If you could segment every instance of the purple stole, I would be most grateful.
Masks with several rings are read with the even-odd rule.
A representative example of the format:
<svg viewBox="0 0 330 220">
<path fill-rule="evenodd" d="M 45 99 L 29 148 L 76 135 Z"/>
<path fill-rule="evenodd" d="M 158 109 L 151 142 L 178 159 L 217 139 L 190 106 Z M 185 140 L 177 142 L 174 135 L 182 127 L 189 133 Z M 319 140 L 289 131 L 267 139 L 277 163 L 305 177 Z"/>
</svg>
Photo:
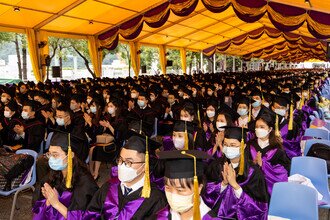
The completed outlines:
<svg viewBox="0 0 330 220">
<path fill-rule="evenodd" d="M 280 130 L 281 135 L 283 140 L 283 146 L 288 157 L 291 159 L 294 157 L 299 156 L 301 156 L 300 137 L 301 136 L 297 136 L 296 139 L 289 140 L 287 139 L 288 131 L 288 123 L 286 123 Z"/>
<path fill-rule="evenodd" d="M 107 196 L 106 197 L 103 208 L 103 212 L 105 219 L 113 219 L 124 220 L 131 219 L 144 201 L 144 198 L 140 198 L 136 200 L 132 201 L 130 201 L 124 206 L 122 210 L 119 210 L 119 196 L 120 184 L 118 183 L 119 184 L 114 184 L 110 185 Z"/>
<path fill-rule="evenodd" d="M 46 219 L 51 220 L 65 220 L 61 213 L 60 213 L 50 205 L 48 207 L 46 204 L 46 199 L 44 199 L 36 202 L 32 210 L 33 212 L 33 220 L 42 220 Z M 64 206 L 69 207 L 71 202 L 72 193 L 68 191 L 64 191 L 59 198 L 59 200 Z"/>
<path fill-rule="evenodd" d="M 172 141 L 172 136 L 163 136 L 163 147 L 164 151 L 167 151 L 176 150 L 174 146 L 173 139 Z"/>
<path fill-rule="evenodd" d="M 273 165 L 269 162 L 277 151 L 277 149 L 270 149 L 266 154 L 262 155 L 262 165 L 261 169 L 264 174 L 267 186 L 268 193 L 271 195 L 273 186 L 276 182 L 287 182 L 288 180 L 288 175 L 287 171 L 283 166 L 279 164 Z M 251 155 L 253 160 L 255 159 L 257 155 L 257 151 L 253 145 L 251 145 L 250 150 Z"/>
<path fill-rule="evenodd" d="M 247 194 L 243 191 L 239 199 L 235 196 L 234 190 L 229 184 L 226 189 L 221 193 L 220 192 L 219 202 L 221 202 L 218 212 L 218 217 L 234 218 L 236 217 L 239 219 L 255 219 L 266 220 L 267 218 L 268 207 L 267 203 L 259 202 L 254 200 Z M 247 179 L 243 182 L 238 184 L 242 187 L 247 184 L 248 184 L 250 179 L 254 172 L 254 168 L 250 168 L 249 173 Z M 221 183 L 219 183 L 220 187 L 221 189 Z"/>
<path fill-rule="evenodd" d="M 171 215 L 170 208 L 171 207 L 167 206 L 161 210 L 156 214 L 157 218 L 155 219 L 160 220 L 169 220 Z M 203 216 L 202 215 L 202 220 L 208 220 L 217 219 L 219 218 L 214 218 L 207 214 Z"/>
</svg>

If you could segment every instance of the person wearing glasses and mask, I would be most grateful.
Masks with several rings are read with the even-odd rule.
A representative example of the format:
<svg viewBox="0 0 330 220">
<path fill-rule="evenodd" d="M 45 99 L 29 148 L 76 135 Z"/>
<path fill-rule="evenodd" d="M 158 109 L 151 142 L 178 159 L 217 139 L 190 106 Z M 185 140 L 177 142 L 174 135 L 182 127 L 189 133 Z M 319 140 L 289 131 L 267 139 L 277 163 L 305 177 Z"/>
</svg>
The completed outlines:
<svg viewBox="0 0 330 220">
<path fill-rule="evenodd" d="M 33 219 L 36 220 L 50 219 L 59 220 L 66 219 L 67 217 L 68 210 L 85 210 L 87 207 L 94 194 L 98 189 L 98 187 L 87 168 L 75 155 L 76 150 L 80 146 L 76 144 L 84 140 L 81 140 L 79 138 L 67 133 L 56 131 L 53 135 L 51 141 L 49 151 L 46 155 L 49 158 L 48 163 L 51 170 L 37 186 L 33 198 Z"/>
<path fill-rule="evenodd" d="M 82 220 L 83 219 L 115 219 L 119 220 L 136 219 L 147 219 L 154 215 L 160 210 L 164 208 L 167 204 L 164 193 L 159 190 L 152 184 L 150 185 L 148 168 L 149 170 L 149 156 L 145 153 L 152 153 L 158 146 L 156 143 L 144 136 L 136 134 L 129 138 L 121 150 L 117 160 L 118 168 L 118 177 L 119 181 L 113 178 L 106 182 L 95 194 L 87 208 L 87 211 L 72 211 L 68 212 L 68 219 Z M 149 186 L 150 194 L 146 196 L 145 192 Z"/>
</svg>

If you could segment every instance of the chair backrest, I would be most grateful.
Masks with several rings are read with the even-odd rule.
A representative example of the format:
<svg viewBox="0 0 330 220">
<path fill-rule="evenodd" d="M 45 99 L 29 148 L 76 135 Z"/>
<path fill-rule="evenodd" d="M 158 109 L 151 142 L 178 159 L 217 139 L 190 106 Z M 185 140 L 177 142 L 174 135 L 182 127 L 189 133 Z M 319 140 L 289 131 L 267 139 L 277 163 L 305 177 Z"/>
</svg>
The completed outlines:
<svg viewBox="0 0 330 220">
<path fill-rule="evenodd" d="M 304 152 L 304 156 L 306 156 L 312 145 L 316 143 L 319 143 L 328 145 L 330 148 L 330 140 L 318 139 L 310 139 L 306 140 L 306 142 Z"/>
<path fill-rule="evenodd" d="M 290 175 L 297 174 L 303 175 L 304 176 L 310 179 L 312 183 L 320 194 L 322 194 L 323 198 L 322 200 L 327 201 L 325 202 L 330 203 L 330 198 L 328 182 L 328 176 L 327 165 L 325 160 L 319 158 L 303 156 L 304 157 L 296 157 L 292 158 L 291 165 Z"/>
<path fill-rule="evenodd" d="M 317 192 L 313 189 L 309 187 L 295 183 L 282 182 L 274 183 L 269 209 L 269 215 L 292 219 L 299 219 L 317 220 L 318 218 L 317 196 Z"/>
<path fill-rule="evenodd" d="M 45 145 L 45 151 L 47 151 L 48 150 L 50 146 L 50 142 L 53 135 L 53 132 L 50 132 L 47 137 Z"/>
<path fill-rule="evenodd" d="M 317 111 L 313 111 L 314 116 L 319 119 L 320 119 L 320 116 L 318 112 Z"/>
<path fill-rule="evenodd" d="M 38 155 L 38 153 L 32 150 L 24 149 L 20 150 L 18 150 L 17 149 L 16 154 L 28 154 L 34 157 L 34 162 L 32 168 L 32 177 L 30 182 L 26 184 L 33 185 L 34 185 L 36 181 L 36 163 Z"/>
<path fill-rule="evenodd" d="M 315 128 L 309 128 L 305 130 L 304 136 L 308 136 L 312 137 L 319 138 L 327 140 L 329 139 L 329 132 L 327 130 Z"/>
</svg>

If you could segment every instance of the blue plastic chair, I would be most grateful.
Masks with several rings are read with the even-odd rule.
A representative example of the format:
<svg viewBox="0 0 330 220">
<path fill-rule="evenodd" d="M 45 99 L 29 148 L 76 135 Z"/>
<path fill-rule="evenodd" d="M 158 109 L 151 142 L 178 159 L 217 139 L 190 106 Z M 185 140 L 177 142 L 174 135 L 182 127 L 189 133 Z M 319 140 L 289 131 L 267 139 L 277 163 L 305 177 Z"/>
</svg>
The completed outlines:
<svg viewBox="0 0 330 220">
<path fill-rule="evenodd" d="M 304 156 L 306 156 L 312 145 L 316 143 L 319 143 L 328 145 L 330 148 L 330 140 L 318 139 L 310 139 L 306 140 L 306 142 L 304 152 Z"/>
<path fill-rule="evenodd" d="M 329 139 L 329 132 L 326 130 L 315 128 L 309 128 L 305 130 L 304 136 L 308 136 L 316 138 L 319 138 L 327 140 Z"/>
<path fill-rule="evenodd" d="M 268 214 L 274 216 L 296 220 L 318 220 L 317 192 L 313 189 L 301 184 L 285 182 L 279 182 L 274 184 L 274 185 L 270 202 Z"/>
<path fill-rule="evenodd" d="M 52 132 L 50 132 L 47 137 L 46 141 L 45 142 L 45 152 L 47 152 L 50 146 L 50 142 L 52 137 L 54 133 Z"/>
<path fill-rule="evenodd" d="M 32 189 L 33 191 L 35 190 L 34 185 L 36 181 L 36 162 L 38 155 L 38 153 L 32 150 L 19 150 L 15 152 L 17 153 L 15 154 L 28 154 L 34 157 L 34 162 L 32 168 L 32 176 L 30 182 L 24 185 L 14 189 L 10 191 L 0 191 L 0 195 L 3 196 L 9 196 L 15 193 L 12 205 L 10 217 L 10 220 L 13 220 L 14 214 L 15 209 L 18 195 L 21 191 L 28 189 Z"/>
<path fill-rule="evenodd" d="M 291 162 L 291 166 L 290 175 L 297 174 L 303 175 L 304 176 L 310 179 L 312 183 L 320 194 L 322 194 L 323 197 L 322 202 L 326 203 L 326 205 L 321 205 L 320 208 L 330 209 L 330 195 L 328 183 L 328 177 L 327 164 L 325 160 L 319 158 L 311 157 L 294 157 Z"/>
</svg>

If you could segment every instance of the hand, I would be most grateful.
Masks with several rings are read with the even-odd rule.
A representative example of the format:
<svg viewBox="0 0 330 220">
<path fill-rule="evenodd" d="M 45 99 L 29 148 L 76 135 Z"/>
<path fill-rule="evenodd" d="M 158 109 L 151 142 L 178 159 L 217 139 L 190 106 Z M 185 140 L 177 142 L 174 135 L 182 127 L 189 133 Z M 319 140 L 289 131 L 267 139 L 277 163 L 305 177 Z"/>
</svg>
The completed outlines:
<svg viewBox="0 0 330 220">
<path fill-rule="evenodd" d="M 208 128 L 207 124 L 204 122 L 203 124 L 203 128 L 204 132 L 207 132 Z"/>
<path fill-rule="evenodd" d="M 3 130 L 3 127 L 1 123 L 0 124 L 0 131 Z"/>
<path fill-rule="evenodd" d="M 106 128 L 110 128 L 111 126 L 111 125 L 108 121 L 104 120 L 103 120 L 99 122 L 101 126 L 105 127 Z"/>
<path fill-rule="evenodd" d="M 51 188 L 51 186 L 47 183 L 45 183 L 43 189 L 44 187 L 44 195 L 45 193 L 44 197 L 47 199 L 48 203 L 54 207 L 58 205 L 60 203 L 58 197 L 58 193 L 56 189 L 55 188 Z"/>
<path fill-rule="evenodd" d="M 240 188 L 241 187 L 237 184 L 236 177 L 236 173 L 234 169 L 231 164 L 229 165 L 228 166 L 227 179 L 229 184 L 236 190 Z"/>
<path fill-rule="evenodd" d="M 41 190 L 42 194 L 46 200 L 46 206 L 49 206 L 50 204 L 47 197 L 45 188 L 43 187 L 41 187 Z"/>
<path fill-rule="evenodd" d="M 217 133 L 216 136 L 216 144 L 219 148 L 220 147 L 221 152 L 222 150 L 222 146 L 224 138 L 224 131 L 221 131 Z"/>
<path fill-rule="evenodd" d="M 262 167 L 262 156 L 261 152 L 258 152 L 257 155 L 256 159 L 256 163 L 261 167 Z"/>
<path fill-rule="evenodd" d="M 15 125 L 14 129 L 13 129 L 18 135 L 22 135 L 24 131 L 24 127 L 21 125 L 17 125 L 19 124 Z"/>
<path fill-rule="evenodd" d="M 228 185 L 228 181 L 227 177 L 228 175 L 228 162 L 224 162 L 226 163 L 224 164 L 222 174 L 223 180 L 221 184 L 224 186 L 227 186 Z"/>
<path fill-rule="evenodd" d="M 83 116 L 85 120 L 86 123 L 91 126 L 92 124 L 92 120 L 91 116 L 86 113 L 84 113 L 84 116 Z"/>
<path fill-rule="evenodd" d="M 130 100 L 128 102 L 128 109 L 130 110 L 134 108 L 134 101 Z"/>
<path fill-rule="evenodd" d="M 171 112 L 171 107 L 167 107 L 165 110 L 165 113 L 168 114 Z"/>
<path fill-rule="evenodd" d="M 212 122 L 210 125 L 210 131 L 213 133 L 215 130 Z"/>
</svg>

